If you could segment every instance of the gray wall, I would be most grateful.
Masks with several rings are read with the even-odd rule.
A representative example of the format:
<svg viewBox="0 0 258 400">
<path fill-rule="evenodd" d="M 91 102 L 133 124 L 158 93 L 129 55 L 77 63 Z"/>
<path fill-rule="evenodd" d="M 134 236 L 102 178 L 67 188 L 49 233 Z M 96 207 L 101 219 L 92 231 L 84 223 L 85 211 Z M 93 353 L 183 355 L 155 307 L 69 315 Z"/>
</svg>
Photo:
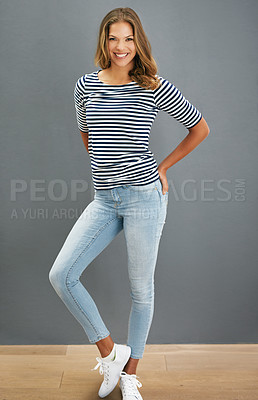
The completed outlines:
<svg viewBox="0 0 258 400">
<path fill-rule="evenodd" d="M 257 2 L 236 0 L 152 1 L 88 1 L 15 0 L 1 3 L 1 180 L 1 323 L 0 344 L 74 344 L 89 343 L 81 327 L 65 307 L 50 285 L 48 273 L 67 235 L 81 212 L 93 198 L 94 191 L 91 178 L 90 161 L 76 125 L 73 95 L 75 81 L 83 74 L 99 69 L 93 63 L 99 25 L 107 11 L 119 6 L 131 6 L 139 15 L 151 44 L 159 74 L 174 83 L 190 101 L 200 109 L 210 128 L 210 135 L 190 154 L 168 170 L 169 192 L 168 216 L 161 239 L 155 277 L 156 285 L 155 314 L 147 343 L 257 343 L 258 322 L 257 219 L 257 29 Z M 111 244 L 89 266 L 82 279 L 93 297 L 115 341 L 125 343 L 130 304 L 124 235 L 121 231 Z M 159 164 L 189 132 L 166 112 L 159 112 L 152 128 L 150 146 Z M 72 187 L 76 182 L 85 186 L 76 194 Z M 16 197 L 12 185 L 21 190 Z"/>
</svg>

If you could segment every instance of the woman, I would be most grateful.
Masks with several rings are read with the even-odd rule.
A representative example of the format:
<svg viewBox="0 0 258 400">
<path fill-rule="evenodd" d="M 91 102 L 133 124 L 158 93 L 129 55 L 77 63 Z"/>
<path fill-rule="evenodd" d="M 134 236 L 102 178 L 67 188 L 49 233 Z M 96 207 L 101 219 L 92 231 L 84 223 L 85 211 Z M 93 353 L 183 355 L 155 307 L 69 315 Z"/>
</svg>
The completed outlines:
<svg viewBox="0 0 258 400">
<path fill-rule="evenodd" d="M 154 304 L 154 272 L 157 258 L 159 243 L 166 217 L 168 201 L 168 184 L 165 172 L 202 142 L 209 133 L 209 128 L 202 115 L 181 93 L 173 84 L 156 74 L 157 66 L 151 54 L 151 46 L 144 32 L 140 19 L 132 8 L 115 8 L 107 14 L 101 22 L 95 61 L 102 69 L 84 75 L 77 80 L 74 91 L 74 98 L 78 127 L 91 160 L 92 177 L 95 191 L 94 199 L 86 208 L 73 227 L 65 241 L 51 269 L 49 278 L 57 293 L 84 329 L 91 343 L 96 343 L 101 357 L 96 358 L 98 362 L 94 370 L 100 367 L 100 373 L 105 375 L 98 393 L 101 398 L 105 397 L 114 389 L 120 377 L 120 386 L 124 400 L 143 399 L 137 388 L 143 385 L 137 380 L 136 371 L 137 365 L 143 354 L 153 316 Z M 83 271 L 92 261 L 115 237 L 122 230 L 124 230 L 128 255 L 128 270 L 131 292 L 131 310 L 129 320 L 127 345 L 114 343 L 108 330 L 104 323 L 92 298 L 79 279 Z M 148 147 L 150 128 L 159 110 L 165 111 L 189 129 L 189 133 L 181 143 L 158 165 Z"/>
</svg>

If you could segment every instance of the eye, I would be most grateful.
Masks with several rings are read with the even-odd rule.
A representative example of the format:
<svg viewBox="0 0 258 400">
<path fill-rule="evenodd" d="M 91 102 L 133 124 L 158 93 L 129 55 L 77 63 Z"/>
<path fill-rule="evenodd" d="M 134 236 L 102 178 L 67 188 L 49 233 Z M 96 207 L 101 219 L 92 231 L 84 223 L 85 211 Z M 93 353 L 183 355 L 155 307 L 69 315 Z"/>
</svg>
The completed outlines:
<svg viewBox="0 0 258 400">
<path fill-rule="evenodd" d="M 126 38 L 126 40 L 132 41 L 134 39 L 132 38 Z M 109 40 L 115 40 L 115 38 L 111 37 L 110 36 Z"/>
</svg>

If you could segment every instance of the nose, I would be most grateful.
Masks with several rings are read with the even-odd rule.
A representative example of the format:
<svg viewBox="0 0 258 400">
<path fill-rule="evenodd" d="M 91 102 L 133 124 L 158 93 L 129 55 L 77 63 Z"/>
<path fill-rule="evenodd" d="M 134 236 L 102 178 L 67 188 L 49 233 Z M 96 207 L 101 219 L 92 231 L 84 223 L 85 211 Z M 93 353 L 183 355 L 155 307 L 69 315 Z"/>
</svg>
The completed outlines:
<svg viewBox="0 0 258 400">
<path fill-rule="evenodd" d="M 119 51 L 123 52 L 121 50 L 125 49 L 124 48 L 124 46 L 122 42 L 118 41 L 116 46 L 116 50 Z"/>
</svg>

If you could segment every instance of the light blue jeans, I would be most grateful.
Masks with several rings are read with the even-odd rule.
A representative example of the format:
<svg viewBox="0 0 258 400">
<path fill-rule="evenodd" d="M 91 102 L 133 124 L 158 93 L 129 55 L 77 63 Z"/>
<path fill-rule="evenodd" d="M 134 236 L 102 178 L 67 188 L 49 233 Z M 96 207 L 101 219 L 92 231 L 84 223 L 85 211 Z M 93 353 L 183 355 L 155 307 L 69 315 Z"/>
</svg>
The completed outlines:
<svg viewBox="0 0 258 400">
<path fill-rule="evenodd" d="M 76 222 L 69 233 L 50 271 L 49 276 L 50 281 L 55 290 L 67 307 L 83 328 L 91 344 L 109 336 L 110 334 L 101 317 L 94 301 L 80 281 L 80 276 L 86 268 L 110 243 L 123 228 L 124 232 L 128 259 L 128 271 L 130 284 L 131 308 L 129 319 L 127 345 L 131 347 L 131 357 L 138 359 L 142 358 L 153 316 L 154 308 L 154 274 L 160 239 L 166 218 L 168 201 L 168 191 L 163 195 L 161 181 L 159 177 L 156 181 L 143 185 L 124 185 L 111 189 L 95 189 L 94 200 L 89 203 Z"/>
</svg>

